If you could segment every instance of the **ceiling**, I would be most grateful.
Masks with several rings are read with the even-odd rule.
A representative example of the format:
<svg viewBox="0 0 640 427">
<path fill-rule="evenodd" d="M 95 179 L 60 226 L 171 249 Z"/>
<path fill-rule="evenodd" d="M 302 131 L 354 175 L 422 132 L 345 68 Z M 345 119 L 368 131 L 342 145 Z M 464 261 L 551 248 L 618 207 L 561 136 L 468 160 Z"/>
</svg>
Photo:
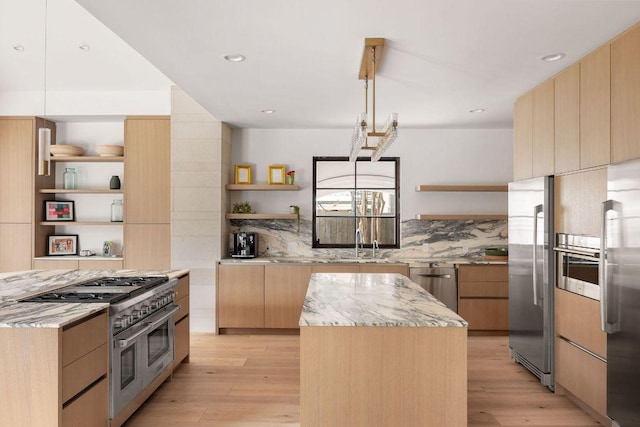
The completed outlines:
<svg viewBox="0 0 640 427">
<path fill-rule="evenodd" d="M 513 102 L 516 97 L 571 64 L 640 20 L 640 1 L 528 0 L 328 0 L 312 2 L 295 0 L 76 0 L 48 0 L 47 90 L 160 90 L 174 82 L 217 118 L 237 127 L 264 128 L 345 128 L 354 125 L 357 113 L 364 110 L 364 83 L 357 78 L 365 37 L 383 37 L 388 41 L 377 75 L 376 111 L 378 124 L 392 111 L 399 113 L 400 128 L 511 128 Z M 44 0 L 0 0 L 0 91 L 43 90 Z M 545 63 L 538 58 L 560 51 L 567 55 L 561 62 Z M 246 62 L 230 63 L 221 56 L 237 53 L 247 56 Z M 18 54 L 11 48 L 16 42 L 25 45 L 25 52 Z M 90 44 L 88 53 L 77 48 L 79 41 Z M 484 113 L 469 113 L 476 108 L 487 109 Z M 275 114 L 260 113 L 266 109 L 275 109 Z"/>
</svg>

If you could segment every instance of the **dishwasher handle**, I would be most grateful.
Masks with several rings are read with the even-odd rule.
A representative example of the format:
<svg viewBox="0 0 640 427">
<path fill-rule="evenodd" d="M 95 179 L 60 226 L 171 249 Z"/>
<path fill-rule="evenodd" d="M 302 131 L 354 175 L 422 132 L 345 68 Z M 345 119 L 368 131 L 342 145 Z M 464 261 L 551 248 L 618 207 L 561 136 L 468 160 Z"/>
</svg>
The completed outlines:
<svg viewBox="0 0 640 427">
<path fill-rule="evenodd" d="M 452 277 L 451 274 L 431 274 L 425 273 L 427 274 L 420 273 L 416 275 L 420 277 L 435 278 L 444 278 L 449 279 Z"/>
</svg>

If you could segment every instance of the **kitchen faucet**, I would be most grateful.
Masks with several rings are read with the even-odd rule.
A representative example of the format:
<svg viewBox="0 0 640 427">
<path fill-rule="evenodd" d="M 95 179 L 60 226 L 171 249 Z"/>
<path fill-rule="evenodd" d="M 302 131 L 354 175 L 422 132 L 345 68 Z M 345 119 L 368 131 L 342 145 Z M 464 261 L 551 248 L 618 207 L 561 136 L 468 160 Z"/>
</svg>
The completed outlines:
<svg viewBox="0 0 640 427">
<path fill-rule="evenodd" d="M 379 245 L 377 240 L 374 240 L 372 246 L 372 258 L 375 258 L 376 254 L 376 249 L 380 250 L 379 249 Z"/>
<path fill-rule="evenodd" d="M 358 256 L 358 240 L 360 240 L 360 244 L 363 245 L 362 233 L 360 229 L 361 228 L 357 228 L 355 232 L 355 257 L 357 260 Z"/>
</svg>

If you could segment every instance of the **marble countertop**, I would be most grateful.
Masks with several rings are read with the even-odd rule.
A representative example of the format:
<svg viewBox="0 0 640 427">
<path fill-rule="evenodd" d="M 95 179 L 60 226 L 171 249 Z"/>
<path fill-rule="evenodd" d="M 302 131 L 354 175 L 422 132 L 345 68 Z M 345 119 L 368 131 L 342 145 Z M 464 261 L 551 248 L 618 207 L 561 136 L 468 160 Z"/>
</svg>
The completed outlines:
<svg viewBox="0 0 640 427">
<path fill-rule="evenodd" d="M 220 264 L 250 264 L 257 265 L 280 264 L 299 264 L 304 263 L 327 264 L 331 263 L 358 264 L 368 263 L 381 264 L 409 264 L 409 267 L 427 267 L 431 265 L 443 267 L 464 264 L 484 264 L 507 265 L 509 261 L 503 260 L 486 260 L 482 258 L 436 258 L 414 259 L 373 258 L 317 258 L 295 257 L 257 257 L 255 258 L 228 258 L 219 260 Z"/>
<path fill-rule="evenodd" d="M 58 328 L 64 326 L 109 306 L 105 303 L 25 303 L 18 300 L 42 293 L 54 290 L 97 277 L 106 276 L 120 276 L 124 277 L 157 275 L 161 274 L 171 277 L 179 277 L 187 274 L 189 270 L 29 270 L 20 272 L 4 273 L 0 274 L 0 327 L 43 327 Z"/>
<path fill-rule="evenodd" d="M 426 291 L 403 275 L 397 274 L 351 273 L 314 273 L 311 277 L 299 323 L 300 327 L 309 326 L 372 326 L 395 327 L 468 327 L 467 322 Z"/>
</svg>

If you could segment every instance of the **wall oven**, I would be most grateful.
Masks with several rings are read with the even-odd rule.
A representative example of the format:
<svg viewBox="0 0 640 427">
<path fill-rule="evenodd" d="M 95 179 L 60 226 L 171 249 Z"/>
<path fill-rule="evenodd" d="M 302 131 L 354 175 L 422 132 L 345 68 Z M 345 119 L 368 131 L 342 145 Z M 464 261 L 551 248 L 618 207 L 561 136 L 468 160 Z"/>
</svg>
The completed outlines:
<svg viewBox="0 0 640 427">
<path fill-rule="evenodd" d="M 558 255 L 557 269 L 557 287 L 595 300 L 600 300 L 599 271 L 600 249 L 600 238 L 591 236 L 577 235 L 558 233 L 556 236 L 556 246 L 554 249 Z"/>
</svg>

